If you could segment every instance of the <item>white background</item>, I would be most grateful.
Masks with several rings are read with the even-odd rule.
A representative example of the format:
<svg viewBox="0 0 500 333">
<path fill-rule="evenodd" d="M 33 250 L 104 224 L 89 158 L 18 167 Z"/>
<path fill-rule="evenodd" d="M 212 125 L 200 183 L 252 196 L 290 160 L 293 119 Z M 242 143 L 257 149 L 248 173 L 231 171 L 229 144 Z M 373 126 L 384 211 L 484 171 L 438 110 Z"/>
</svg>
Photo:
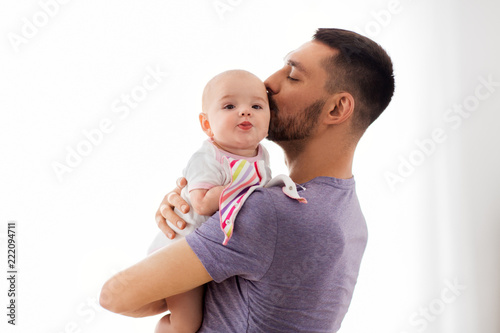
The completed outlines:
<svg viewBox="0 0 500 333">
<path fill-rule="evenodd" d="M 202 88 L 209 78 L 225 69 L 244 68 L 264 79 L 282 66 L 282 58 L 290 51 L 309 40 L 317 27 L 335 27 L 354 30 L 379 42 L 393 58 L 397 87 L 392 104 L 363 137 L 356 154 L 354 169 L 358 193 L 369 228 L 369 241 L 352 304 L 341 329 L 342 333 L 372 332 L 485 333 L 500 332 L 499 306 L 500 254 L 500 160 L 499 156 L 500 84 L 485 87 L 480 78 L 500 83 L 499 4 L 494 1 L 367 0 L 347 1 L 277 1 L 251 0 L 159 1 L 52 1 L 51 15 L 45 14 L 40 4 L 51 1 L 3 1 L 0 6 L 0 240 L 2 276 L 0 285 L 1 331 L 15 332 L 151 332 L 158 318 L 132 319 L 109 313 L 95 303 L 101 286 L 111 274 L 140 260 L 157 230 L 153 216 L 164 194 L 172 188 L 187 159 L 204 138 L 197 121 Z M 7 325 L 6 237 L 7 221 L 17 220 L 18 264 L 17 327 Z M 126 115 L 120 96 L 133 93 L 140 94 L 142 82 L 152 69 L 168 74 Z M 67 164 L 68 149 L 87 148 L 86 155 L 58 177 L 53 164 Z M 85 147 L 85 132 L 94 131 L 105 118 L 113 129 L 94 145 Z M 268 141 L 274 174 L 286 172 L 280 149 Z M 436 128 L 444 139 L 432 146 L 428 142 Z M 461 116 L 453 111 L 453 106 L 472 109 Z M 399 174 L 400 179 L 391 185 L 386 176 Z M 416 165 L 404 169 L 402 159 Z M 217 4 L 226 4 L 225 11 L 215 9 Z M 459 283 L 459 289 L 450 289 L 449 285 Z"/>
</svg>

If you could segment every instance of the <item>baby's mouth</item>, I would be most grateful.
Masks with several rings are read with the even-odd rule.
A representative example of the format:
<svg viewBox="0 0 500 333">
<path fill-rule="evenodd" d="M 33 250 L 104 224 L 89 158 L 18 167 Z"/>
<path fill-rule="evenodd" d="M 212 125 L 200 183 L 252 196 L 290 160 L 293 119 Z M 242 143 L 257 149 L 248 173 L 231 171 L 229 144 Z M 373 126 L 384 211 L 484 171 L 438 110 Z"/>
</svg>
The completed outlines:
<svg viewBox="0 0 500 333">
<path fill-rule="evenodd" d="M 252 128 L 253 127 L 252 123 L 248 122 L 249 121 L 245 121 L 239 124 L 238 125 L 239 128 L 243 130 L 248 130 Z"/>
</svg>

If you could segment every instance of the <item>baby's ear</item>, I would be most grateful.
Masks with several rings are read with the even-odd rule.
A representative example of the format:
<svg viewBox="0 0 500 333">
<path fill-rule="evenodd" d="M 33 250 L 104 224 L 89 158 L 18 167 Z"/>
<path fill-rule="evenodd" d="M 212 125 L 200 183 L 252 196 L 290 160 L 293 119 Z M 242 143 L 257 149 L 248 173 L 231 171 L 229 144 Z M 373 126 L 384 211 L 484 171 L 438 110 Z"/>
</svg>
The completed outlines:
<svg viewBox="0 0 500 333">
<path fill-rule="evenodd" d="M 206 114 L 202 112 L 202 113 L 199 114 L 199 120 L 203 131 L 204 131 L 211 139 L 214 135 L 211 129 L 207 114 Z"/>
</svg>

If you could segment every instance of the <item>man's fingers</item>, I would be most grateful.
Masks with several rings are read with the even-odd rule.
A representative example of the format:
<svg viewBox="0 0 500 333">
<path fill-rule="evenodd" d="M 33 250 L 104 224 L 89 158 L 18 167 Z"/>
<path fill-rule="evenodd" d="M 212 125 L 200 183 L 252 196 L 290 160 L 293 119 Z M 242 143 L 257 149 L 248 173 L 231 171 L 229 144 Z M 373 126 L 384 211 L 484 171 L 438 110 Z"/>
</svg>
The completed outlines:
<svg viewBox="0 0 500 333">
<path fill-rule="evenodd" d="M 167 198 L 167 203 L 174 207 L 178 209 L 183 213 L 187 213 L 189 211 L 189 207 L 185 200 L 177 193 L 176 192 L 172 192 L 167 195 L 166 200 Z M 163 213 L 164 208 L 162 211 L 163 216 L 167 218 Z"/>
<path fill-rule="evenodd" d="M 171 208 L 166 204 L 162 204 L 159 209 L 159 211 L 161 215 L 161 216 L 165 217 L 166 212 L 167 214 L 167 209 L 173 209 Z"/>
<path fill-rule="evenodd" d="M 182 177 L 181 177 L 177 179 L 176 184 L 179 189 L 180 189 L 184 188 L 187 184 L 187 182 L 186 178 Z"/>
<path fill-rule="evenodd" d="M 176 180 L 177 187 L 171 192 L 164 197 L 156 213 L 155 219 L 157 224 L 160 229 L 168 238 L 172 239 L 176 237 L 176 232 L 168 225 L 167 221 L 169 221 L 180 229 L 184 229 L 187 223 L 174 212 L 175 207 L 183 213 L 186 213 L 191 209 L 187 203 L 180 195 L 181 191 L 187 184 L 187 180 L 183 177 Z"/>
<path fill-rule="evenodd" d="M 166 222 L 166 220 L 162 215 L 157 213 L 156 218 L 155 217 L 157 225 L 162 232 L 170 239 L 174 239 L 176 234 L 168 225 Z"/>
<path fill-rule="evenodd" d="M 171 206 L 166 205 L 162 205 L 160 208 L 161 214 L 164 219 L 169 221 L 177 226 L 177 228 L 181 229 L 181 230 L 185 228 L 186 224 L 186 223 L 183 219 L 179 217 L 171 207 Z"/>
<path fill-rule="evenodd" d="M 166 195 L 159 208 L 157 214 L 157 221 L 158 225 L 163 232 L 168 236 L 168 234 L 164 231 L 173 231 L 168 225 L 165 221 L 167 220 L 177 226 L 181 230 L 185 228 L 186 222 L 175 213 L 173 207 L 177 207 L 179 209 L 183 212 L 189 212 L 189 207 L 179 194 L 172 192 Z M 162 218 L 158 221 L 158 215 Z"/>
</svg>

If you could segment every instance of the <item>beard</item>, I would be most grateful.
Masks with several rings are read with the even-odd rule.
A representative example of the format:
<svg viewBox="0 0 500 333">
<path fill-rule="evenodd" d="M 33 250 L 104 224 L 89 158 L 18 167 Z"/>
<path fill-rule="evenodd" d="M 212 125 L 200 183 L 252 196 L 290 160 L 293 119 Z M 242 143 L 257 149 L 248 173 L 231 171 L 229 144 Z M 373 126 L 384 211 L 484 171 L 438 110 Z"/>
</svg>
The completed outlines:
<svg viewBox="0 0 500 333">
<path fill-rule="evenodd" d="M 305 108 L 304 111 L 293 115 L 283 115 L 277 106 L 271 95 L 268 95 L 271 114 L 269 130 L 267 139 L 274 142 L 283 141 L 307 140 L 316 128 L 317 122 L 322 109 L 325 104 L 325 100 L 317 100 Z"/>
</svg>

